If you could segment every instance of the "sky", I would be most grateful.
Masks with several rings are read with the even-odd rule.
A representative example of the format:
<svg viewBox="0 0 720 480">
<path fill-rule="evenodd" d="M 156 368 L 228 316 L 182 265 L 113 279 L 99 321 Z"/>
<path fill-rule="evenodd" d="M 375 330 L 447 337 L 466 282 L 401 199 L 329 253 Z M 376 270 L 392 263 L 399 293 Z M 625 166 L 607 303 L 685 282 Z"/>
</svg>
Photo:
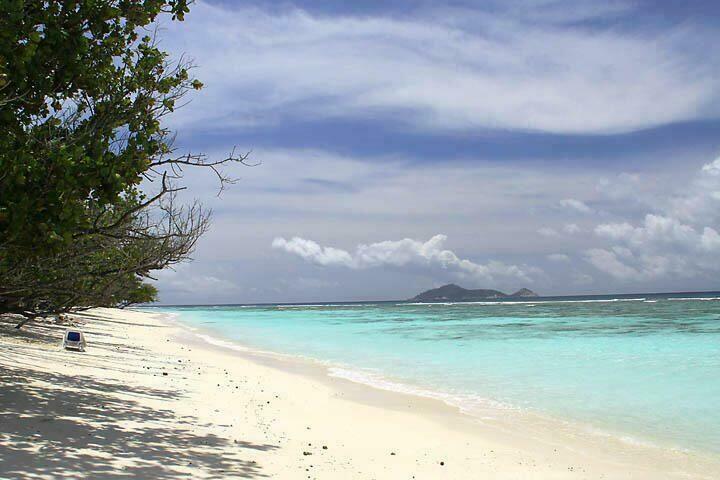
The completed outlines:
<svg viewBox="0 0 720 480">
<path fill-rule="evenodd" d="M 720 57 L 712 53 L 720 40 L 720 3 L 709 1 L 628 1 L 554 0 L 452 1 L 373 0 L 361 1 L 196 1 L 184 23 L 161 21 L 158 32 L 162 47 L 175 57 L 191 59 L 205 88 L 169 118 L 166 125 L 176 131 L 178 152 L 203 152 L 219 159 L 235 148 L 250 152 L 254 167 L 235 166 L 228 172 L 240 180 L 219 196 L 213 176 L 194 171 L 185 178 L 191 195 L 213 209 L 213 224 L 188 263 L 157 273 L 161 304 L 352 301 L 402 299 L 447 283 L 512 291 L 525 287 L 544 295 L 720 290 Z"/>
</svg>

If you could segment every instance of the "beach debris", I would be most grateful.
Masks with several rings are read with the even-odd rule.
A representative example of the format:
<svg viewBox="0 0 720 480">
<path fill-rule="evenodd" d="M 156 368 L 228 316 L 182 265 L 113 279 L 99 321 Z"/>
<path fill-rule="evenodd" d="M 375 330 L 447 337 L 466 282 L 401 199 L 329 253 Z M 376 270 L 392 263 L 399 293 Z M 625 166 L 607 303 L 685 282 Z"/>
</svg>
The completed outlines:
<svg viewBox="0 0 720 480">
<path fill-rule="evenodd" d="M 62 344 L 62 348 L 66 350 L 76 350 L 84 353 L 86 347 L 86 343 L 83 332 L 79 330 L 73 329 L 67 329 L 64 334 Z"/>
<path fill-rule="evenodd" d="M 312 453 L 307 451 L 303 451 L 303 455 L 305 456 L 309 456 L 313 454 Z"/>
<path fill-rule="evenodd" d="M 440 465 L 443 466 L 445 465 L 445 462 L 444 461 L 440 461 Z"/>
<path fill-rule="evenodd" d="M 164 376 L 168 376 L 168 373 L 166 372 L 162 372 L 163 377 Z"/>
<path fill-rule="evenodd" d="M 323 445 L 322 448 L 323 450 L 327 450 L 329 448 L 325 445 Z"/>
</svg>

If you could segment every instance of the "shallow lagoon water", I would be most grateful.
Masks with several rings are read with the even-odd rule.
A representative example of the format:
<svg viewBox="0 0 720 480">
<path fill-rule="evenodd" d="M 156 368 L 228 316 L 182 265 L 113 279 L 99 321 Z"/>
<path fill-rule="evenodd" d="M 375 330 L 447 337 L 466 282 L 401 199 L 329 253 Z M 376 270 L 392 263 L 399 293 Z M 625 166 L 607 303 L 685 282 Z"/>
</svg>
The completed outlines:
<svg viewBox="0 0 720 480">
<path fill-rule="evenodd" d="M 432 395 L 459 406 L 466 412 L 480 416 L 499 409 L 524 409 L 576 422 L 598 431 L 670 447 L 720 453 L 720 294 L 705 295 L 701 298 L 656 295 L 633 298 L 587 298 L 444 304 L 421 304 L 388 302 L 352 304 L 160 307 L 164 311 L 176 313 L 180 321 L 225 339 L 263 350 L 312 358 L 330 365 L 333 374 L 380 387 Z"/>
</svg>

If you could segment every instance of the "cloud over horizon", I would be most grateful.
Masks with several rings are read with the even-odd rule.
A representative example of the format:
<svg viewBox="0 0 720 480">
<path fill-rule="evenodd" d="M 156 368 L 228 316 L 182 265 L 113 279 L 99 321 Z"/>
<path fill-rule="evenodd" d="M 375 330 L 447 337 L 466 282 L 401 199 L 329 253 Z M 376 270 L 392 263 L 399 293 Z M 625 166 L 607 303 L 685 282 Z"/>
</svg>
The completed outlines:
<svg viewBox="0 0 720 480">
<path fill-rule="evenodd" d="M 627 222 L 605 223 L 597 225 L 593 231 L 599 237 L 607 240 L 613 245 L 608 248 L 593 248 L 586 252 L 586 260 L 598 269 L 620 280 L 641 280 L 674 275 L 682 277 L 691 277 L 720 272 L 720 235 L 718 231 L 717 212 L 720 207 L 720 199 L 715 194 L 720 188 L 720 158 L 702 166 L 696 177 L 685 190 L 671 196 L 667 205 L 661 206 L 660 213 L 648 213 L 637 225 Z"/>
<path fill-rule="evenodd" d="M 496 261 L 479 264 L 466 259 L 459 258 L 453 251 L 442 248 L 448 237 L 438 233 L 425 242 L 407 238 L 394 241 L 390 240 L 367 244 L 359 244 L 353 255 L 344 250 L 331 247 L 323 247 L 314 241 L 296 237 L 287 240 L 281 237 L 274 238 L 272 247 L 298 256 L 307 261 L 323 266 L 334 266 L 355 269 L 390 267 L 400 268 L 408 266 L 432 269 L 440 269 L 456 275 L 460 278 L 491 281 L 496 277 L 508 277 L 532 283 L 531 273 L 537 273 L 538 269 L 525 266 L 509 265 Z"/>
<path fill-rule="evenodd" d="M 715 25 L 720 5 L 693 3 L 693 7 L 627 0 L 491 0 L 487 2 L 355 2 L 202 0 L 194 4 L 185 22 L 161 25 L 161 45 L 177 56 L 184 53 L 198 65 L 194 73 L 207 86 L 170 117 L 169 127 L 178 131 L 178 150 L 224 155 L 235 145 L 251 153 L 259 167 L 232 172 L 242 179 L 218 200 L 215 179 L 187 176 L 191 194 L 200 197 L 214 213 L 213 228 L 199 243 L 192 267 L 159 276 L 164 300 L 236 302 L 403 298 L 449 280 L 473 286 L 513 288 L 534 279 L 533 289 L 548 295 L 638 291 L 703 290 L 718 288 L 717 243 L 720 230 L 720 158 L 720 117 L 720 60 L 706 52 L 720 37 Z M 182 286 L 184 277 L 198 287 Z"/>
</svg>

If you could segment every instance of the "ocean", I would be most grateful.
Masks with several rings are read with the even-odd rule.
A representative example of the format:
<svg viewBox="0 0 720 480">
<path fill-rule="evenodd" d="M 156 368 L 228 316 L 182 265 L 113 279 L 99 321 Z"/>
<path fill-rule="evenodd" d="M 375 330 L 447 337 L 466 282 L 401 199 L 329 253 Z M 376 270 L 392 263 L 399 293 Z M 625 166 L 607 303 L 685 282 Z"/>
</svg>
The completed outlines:
<svg viewBox="0 0 720 480">
<path fill-rule="evenodd" d="M 480 419 L 508 411 L 521 410 L 571 422 L 598 433 L 659 446 L 720 454 L 720 292 L 696 294 L 659 294 L 577 297 L 553 297 L 468 303 L 420 303 L 398 302 L 151 307 L 175 314 L 178 320 L 213 342 L 233 342 L 252 349 L 312 359 L 328 366 L 330 374 L 382 388 L 438 398 Z"/>
</svg>

